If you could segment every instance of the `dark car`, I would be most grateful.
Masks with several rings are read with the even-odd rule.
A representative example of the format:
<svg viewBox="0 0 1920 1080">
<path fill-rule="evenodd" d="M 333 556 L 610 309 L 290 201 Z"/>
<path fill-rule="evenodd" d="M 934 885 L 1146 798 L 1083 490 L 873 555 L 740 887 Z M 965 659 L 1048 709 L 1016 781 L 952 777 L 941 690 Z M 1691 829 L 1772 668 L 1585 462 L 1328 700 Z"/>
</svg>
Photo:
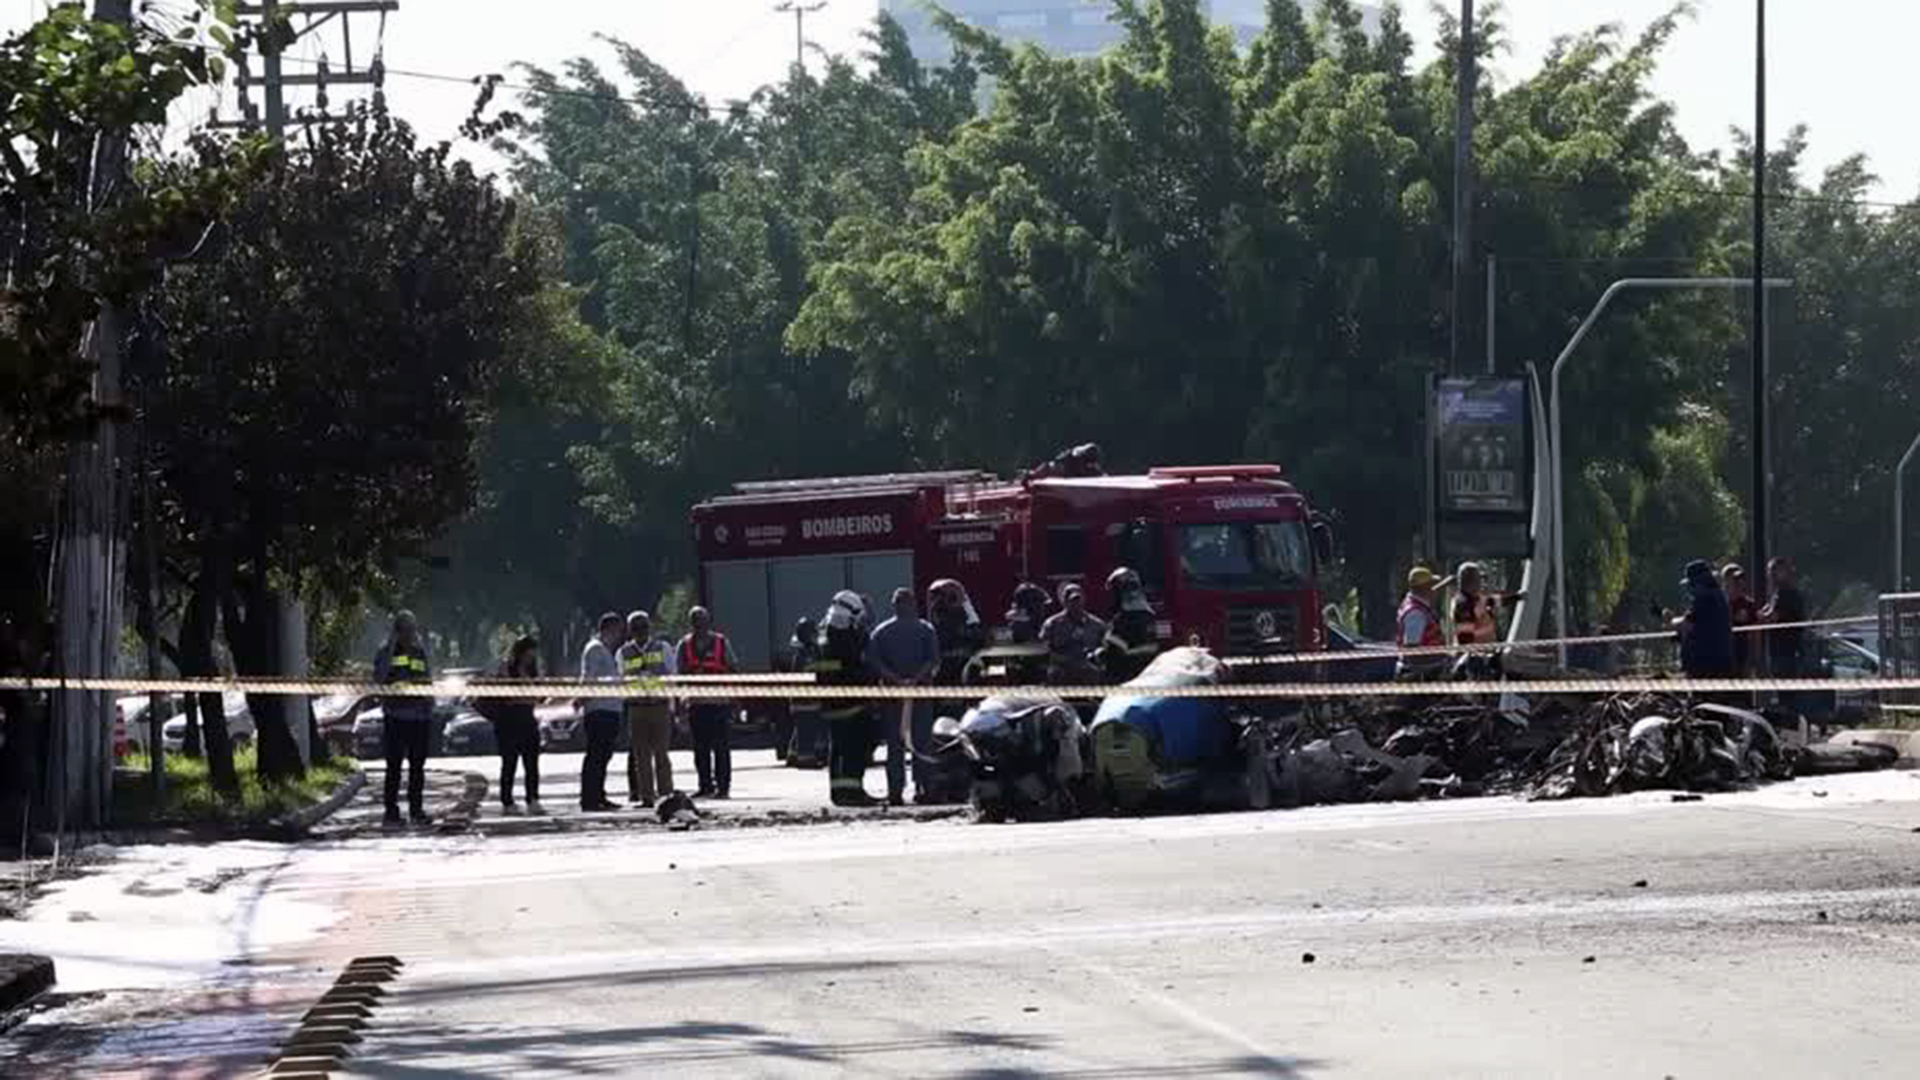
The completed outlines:
<svg viewBox="0 0 1920 1080">
<path fill-rule="evenodd" d="M 450 756 L 491 755 L 498 753 L 496 732 L 492 722 L 476 712 L 467 711 L 458 715 L 446 724 L 441 739 L 443 752 Z"/>
<path fill-rule="evenodd" d="M 1343 653 L 1360 652 L 1379 652 L 1381 656 L 1357 659 L 1331 660 L 1319 665 L 1325 671 L 1321 681 L 1341 683 L 1382 683 L 1394 681 L 1397 661 L 1393 646 L 1383 643 L 1358 639 L 1350 635 L 1340 627 L 1330 622 L 1327 627 L 1329 652 Z"/>
<path fill-rule="evenodd" d="M 431 720 L 430 753 L 438 755 L 443 752 L 444 729 L 457 717 L 471 711 L 467 698 L 456 693 L 463 688 L 473 672 L 451 670 L 434 684 L 445 695 L 435 697 Z M 384 710 L 376 697 L 374 706 L 357 714 L 351 726 L 351 743 L 354 756 L 363 759 L 378 759 L 384 754 Z"/>
<path fill-rule="evenodd" d="M 1866 720 L 1876 708 L 1877 696 L 1874 692 L 1847 689 L 1845 682 L 1879 677 L 1883 669 L 1880 657 L 1861 642 L 1835 634 L 1819 634 L 1809 638 L 1814 669 L 1810 676 L 1836 680 L 1835 690 L 1810 692 L 1801 697 L 1802 710 L 1809 721 L 1826 724 L 1850 724 Z"/>
</svg>

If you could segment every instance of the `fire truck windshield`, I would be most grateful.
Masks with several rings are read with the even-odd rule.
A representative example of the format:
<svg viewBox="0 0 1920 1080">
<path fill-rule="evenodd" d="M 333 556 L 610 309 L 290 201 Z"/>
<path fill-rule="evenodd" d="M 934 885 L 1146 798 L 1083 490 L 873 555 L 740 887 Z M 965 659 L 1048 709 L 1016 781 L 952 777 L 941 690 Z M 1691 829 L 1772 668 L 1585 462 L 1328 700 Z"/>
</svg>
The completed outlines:
<svg viewBox="0 0 1920 1080">
<path fill-rule="evenodd" d="M 1181 575 L 1186 585 L 1203 590 L 1238 592 L 1270 591 L 1300 587 L 1312 573 L 1311 544 L 1304 522 L 1260 522 L 1255 521 L 1181 526 L 1178 531 Z"/>
</svg>

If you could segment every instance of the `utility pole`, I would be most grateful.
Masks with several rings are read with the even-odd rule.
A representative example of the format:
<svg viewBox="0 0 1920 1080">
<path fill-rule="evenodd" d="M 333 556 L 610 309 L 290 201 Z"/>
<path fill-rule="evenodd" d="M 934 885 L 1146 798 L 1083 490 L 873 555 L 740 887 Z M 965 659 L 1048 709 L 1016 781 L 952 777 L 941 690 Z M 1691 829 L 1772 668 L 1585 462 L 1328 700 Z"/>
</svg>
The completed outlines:
<svg viewBox="0 0 1920 1080">
<path fill-rule="evenodd" d="M 1766 107 L 1767 87 L 1765 49 L 1766 45 L 1765 0 L 1756 0 L 1755 87 L 1755 127 L 1753 143 L 1753 245 L 1752 276 L 1753 280 L 1751 346 L 1752 441 L 1751 542 L 1752 567 L 1751 578 L 1757 582 L 1757 594 L 1766 597 L 1769 526 L 1770 463 L 1769 459 L 1768 408 L 1770 389 L 1767 367 L 1768 291 L 1765 287 L 1766 168 L 1767 158 Z"/>
<path fill-rule="evenodd" d="M 254 33 L 262 60 L 262 77 L 254 79 L 243 56 L 237 66 L 235 85 L 241 119 L 213 122 L 211 127 L 265 131 L 277 139 L 284 138 L 288 124 L 334 123 L 344 118 L 327 112 L 329 87 L 362 85 L 372 87 L 376 99 L 382 93 L 385 71 L 382 52 L 386 16 L 400 9 L 398 0 L 260 0 L 236 5 L 235 12 L 239 17 L 255 20 Z M 286 48 L 331 26 L 336 27 L 344 65 L 336 69 L 329 54 L 323 53 L 311 73 L 285 74 Z M 355 64 L 353 42 L 354 15 L 378 15 L 378 25 L 372 36 L 375 44 L 371 61 L 362 67 Z M 291 115 L 285 102 L 288 88 L 313 88 L 314 109 Z M 249 91 L 256 83 L 261 87 L 265 108 L 264 119 L 255 108 Z M 302 26 L 292 27 L 294 17 L 304 18 Z"/>
<path fill-rule="evenodd" d="M 1451 293 L 1450 345 L 1448 369 L 1450 374 L 1460 371 L 1464 323 L 1471 308 L 1466 293 L 1472 278 L 1472 245 L 1473 175 L 1472 148 L 1474 125 L 1474 91 L 1477 84 L 1473 0 L 1461 0 L 1459 51 L 1456 76 L 1457 88 Z"/>
<path fill-rule="evenodd" d="M 796 31 L 796 86 L 799 75 L 804 72 L 804 20 L 806 15 L 819 12 L 827 6 L 826 0 L 816 0 L 810 4 L 797 0 L 783 0 L 772 9 L 780 13 L 792 13 L 795 19 Z"/>
<path fill-rule="evenodd" d="M 103 303 L 83 341 L 82 349 L 94 365 L 91 399 L 106 407 L 90 437 L 76 441 L 67 453 L 52 608 L 57 627 L 56 674 L 77 677 L 110 677 L 117 674 L 124 578 L 117 409 L 122 403 L 123 313 L 113 303 Z M 93 828 L 107 823 L 110 812 L 114 702 L 106 692 L 62 691 L 54 695 L 55 721 L 50 740 L 50 801 L 58 834 L 71 824 Z M 103 214 L 118 196 L 126 174 L 127 131 L 115 128 L 94 133 L 92 159 L 84 190 L 77 195 L 91 214 Z M 95 0 L 93 17 L 102 22 L 132 26 L 132 0 Z"/>
</svg>

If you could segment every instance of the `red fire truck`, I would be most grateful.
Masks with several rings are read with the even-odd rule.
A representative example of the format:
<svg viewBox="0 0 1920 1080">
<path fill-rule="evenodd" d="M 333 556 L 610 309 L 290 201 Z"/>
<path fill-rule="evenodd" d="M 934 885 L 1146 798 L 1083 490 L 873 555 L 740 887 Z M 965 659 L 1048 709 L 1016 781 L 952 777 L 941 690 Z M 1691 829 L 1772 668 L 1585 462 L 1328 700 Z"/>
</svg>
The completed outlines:
<svg viewBox="0 0 1920 1080">
<path fill-rule="evenodd" d="M 702 599 L 733 643 L 743 670 L 768 670 L 801 615 L 819 616 L 836 590 L 852 588 L 883 607 L 894 588 L 909 584 L 923 599 L 931 582 L 950 577 L 964 584 L 983 620 L 998 628 L 1016 585 L 1031 580 L 1054 594 L 1068 581 L 1084 585 L 1091 609 L 1105 613 L 1105 577 L 1120 565 L 1140 573 L 1158 617 L 1155 634 L 1172 644 L 1195 638 L 1226 656 L 1324 648 L 1326 635 L 1317 578 L 1330 546 L 1330 533 L 1273 464 L 1154 468 L 1145 474 L 1006 480 L 975 470 L 744 483 L 692 509 Z"/>
</svg>

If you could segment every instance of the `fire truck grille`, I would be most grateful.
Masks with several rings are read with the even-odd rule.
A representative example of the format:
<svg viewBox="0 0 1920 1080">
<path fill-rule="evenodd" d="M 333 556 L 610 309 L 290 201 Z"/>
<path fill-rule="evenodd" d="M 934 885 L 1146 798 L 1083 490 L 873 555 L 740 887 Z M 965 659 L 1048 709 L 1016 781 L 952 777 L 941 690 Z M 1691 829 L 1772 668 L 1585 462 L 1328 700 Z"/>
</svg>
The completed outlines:
<svg viewBox="0 0 1920 1080">
<path fill-rule="evenodd" d="M 1233 655 L 1254 655 L 1291 652 L 1296 648 L 1297 615 L 1292 607 L 1239 607 L 1228 609 L 1226 641 L 1228 652 Z"/>
</svg>

